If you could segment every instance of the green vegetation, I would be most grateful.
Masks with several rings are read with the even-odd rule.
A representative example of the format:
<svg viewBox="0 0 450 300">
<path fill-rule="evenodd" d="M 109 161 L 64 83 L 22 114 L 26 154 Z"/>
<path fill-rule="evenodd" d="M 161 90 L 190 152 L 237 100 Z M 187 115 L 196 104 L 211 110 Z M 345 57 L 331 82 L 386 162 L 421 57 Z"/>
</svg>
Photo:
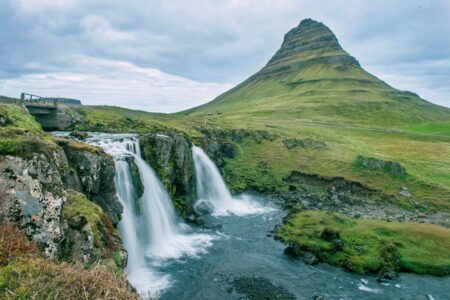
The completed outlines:
<svg viewBox="0 0 450 300">
<path fill-rule="evenodd" d="M 34 134 L 41 132 L 41 128 L 40 124 L 36 122 L 32 116 L 23 108 L 17 105 L 11 104 L 4 104 L 0 103 L 0 134 L 8 134 L 6 133 L 15 134 L 22 134 L 27 132 Z"/>
<path fill-rule="evenodd" d="M 412 126 L 406 128 L 406 130 L 408 130 L 420 133 L 429 134 L 448 136 L 450 136 L 450 122 L 443 122 L 441 123 L 428 123 Z"/>
<path fill-rule="evenodd" d="M 0 298 L 5 299 L 58 299 L 62 297 L 68 299 L 138 299 L 137 294 L 131 291 L 125 278 L 121 275 L 116 276 L 98 265 L 90 269 L 85 269 L 81 266 L 64 263 L 60 264 L 46 260 L 41 256 L 35 243 L 28 241 L 21 231 L 9 224 L 0 224 Z"/>
<path fill-rule="evenodd" d="M 287 220 L 284 227 L 277 235 L 283 241 L 296 246 L 304 252 L 309 251 L 317 255 L 321 261 L 334 265 L 341 266 L 358 273 L 372 273 L 377 272 L 388 263 L 392 263 L 392 258 L 399 257 L 399 270 L 423 274 L 444 275 L 450 274 L 450 229 L 428 224 L 388 222 L 376 220 L 367 220 L 351 219 L 335 214 L 316 211 L 307 211 L 291 215 Z"/>
<path fill-rule="evenodd" d="M 120 246 L 116 241 L 120 240 L 118 233 L 109 219 L 100 207 L 96 204 L 88 200 L 84 194 L 76 192 L 72 190 L 68 190 L 67 196 L 67 200 L 63 207 L 62 214 L 62 219 L 68 222 L 68 225 L 72 228 L 79 231 L 87 224 L 92 231 L 93 235 L 94 253 L 91 253 L 97 258 L 103 260 L 102 264 L 104 265 L 108 264 L 117 268 L 121 268 L 121 265 L 115 265 L 118 261 L 116 252 Z"/>
</svg>

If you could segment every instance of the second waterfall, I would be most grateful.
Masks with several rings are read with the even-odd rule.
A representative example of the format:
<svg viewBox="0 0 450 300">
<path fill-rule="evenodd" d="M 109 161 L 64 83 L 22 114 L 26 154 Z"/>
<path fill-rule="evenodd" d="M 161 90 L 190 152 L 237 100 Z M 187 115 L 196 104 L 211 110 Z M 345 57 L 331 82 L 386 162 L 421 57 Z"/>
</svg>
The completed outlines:
<svg viewBox="0 0 450 300">
<path fill-rule="evenodd" d="M 217 167 L 214 163 L 202 149 L 194 145 L 192 149 L 195 168 L 197 195 L 197 201 L 194 207 L 200 210 L 199 208 L 204 208 L 201 210 L 208 211 L 217 216 L 230 214 L 239 215 L 257 214 L 266 212 L 269 208 L 262 207 L 257 203 L 252 201 L 250 196 L 242 195 L 237 198 L 233 198 L 224 181 Z"/>
</svg>

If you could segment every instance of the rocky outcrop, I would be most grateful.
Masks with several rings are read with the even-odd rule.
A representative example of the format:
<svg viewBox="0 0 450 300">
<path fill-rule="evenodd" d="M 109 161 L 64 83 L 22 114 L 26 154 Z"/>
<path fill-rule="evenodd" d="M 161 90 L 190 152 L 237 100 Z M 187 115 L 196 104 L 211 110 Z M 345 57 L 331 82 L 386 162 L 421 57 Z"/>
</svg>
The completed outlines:
<svg viewBox="0 0 450 300">
<path fill-rule="evenodd" d="M 199 128 L 198 130 L 203 134 L 203 138 L 197 141 L 199 145 L 216 164 L 220 168 L 224 166 L 225 162 L 225 158 L 234 158 L 236 154 L 236 143 L 242 142 L 245 139 L 249 139 L 259 144 L 265 140 L 274 141 L 277 137 L 275 134 L 260 130 L 253 131 L 249 130 L 236 130 L 214 129 Z"/>
<path fill-rule="evenodd" d="M 116 193 L 114 181 L 115 171 L 115 167 L 113 158 L 105 153 L 99 148 L 76 142 L 66 139 L 59 139 L 58 143 L 65 151 L 71 171 L 65 179 L 66 187 L 85 194 L 87 198 L 100 206 L 115 225 L 120 221 L 123 208 L 118 199 Z"/>
<path fill-rule="evenodd" d="M 282 179 L 289 184 L 289 191 L 276 193 L 275 198 L 281 199 L 281 205 L 291 213 L 306 210 L 319 210 L 331 212 L 336 212 L 349 217 L 367 219 L 373 219 L 391 221 L 407 222 L 428 223 L 436 224 L 447 227 L 450 227 L 450 214 L 442 212 L 437 212 L 425 214 L 418 209 L 421 208 L 426 208 L 416 201 L 411 201 L 412 210 L 406 210 L 398 205 L 397 196 L 384 193 L 381 191 L 372 189 L 357 182 L 353 182 L 341 177 L 324 178 L 318 175 L 305 173 L 297 171 L 293 171 L 288 175 Z"/>
<path fill-rule="evenodd" d="M 191 149 L 192 144 L 188 139 L 181 135 L 176 133 L 152 133 L 141 136 L 140 141 L 141 152 L 143 159 L 147 161 L 156 172 L 161 181 L 172 197 L 179 199 L 183 199 L 185 203 L 189 203 L 190 199 L 194 192 L 194 166 Z"/>
<path fill-rule="evenodd" d="M 112 266 L 120 268 L 124 268 L 126 264 L 127 253 L 121 243 L 121 239 L 117 230 L 100 207 L 86 198 L 85 195 L 68 189 L 67 196 L 67 201 L 62 210 L 61 227 L 64 237 L 61 243 L 61 257 L 66 260 L 80 262 L 84 264 L 89 264 L 100 260 Z"/>
<path fill-rule="evenodd" d="M 286 148 L 290 150 L 296 148 L 296 147 L 307 148 L 317 150 L 321 150 L 325 148 L 326 148 L 326 144 L 324 141 L 316 139 L 311 138 L 308 138 L 304 139 L 286 139 L 282 141 Z"/>
<path fill-rule="evenodd" d="M 30 239 L 36 242 L 50 259 L 56 259 L 59 254 L 59 244 L 63 238 L 60 228 L 60 220 L 62 207 L 66 201 L 66 193 L 62 179 L 67 169 L 67 161 L 64 152 L 57 147 L 52 151 L 48 151 L 50 157 L 40 153 L 30 153 L 30 160 L 10 155 L 0 156 L 0 219 L 8 221 L 18 225 L 27 235 Z"/>
<path fill-rule="evenodd" d="M 371 170 L 378 171 L 382 171 L 390 174 L 396 177 L 402 177 L 406 175 L 406 171 L 404 167 L 400 163 L 391 161 L 387 161 L 371 157 L 358 156 L 356 159 L 356 163 L 358 167 Z"/>
</svg>

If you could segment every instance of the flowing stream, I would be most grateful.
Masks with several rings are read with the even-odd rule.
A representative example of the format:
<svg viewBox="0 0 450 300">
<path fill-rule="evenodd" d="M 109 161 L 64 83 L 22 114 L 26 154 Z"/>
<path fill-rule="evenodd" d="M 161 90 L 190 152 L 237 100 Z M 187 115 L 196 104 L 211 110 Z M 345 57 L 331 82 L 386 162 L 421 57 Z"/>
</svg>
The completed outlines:
<svg viewBox="0 0 450 300">
<path fill-rule="evenodd" d="M 212 208 L 211 214 L 204 216 L 206 223 L 217 225 L 214 229 L 191 228 L 177 217 L 168 194 L 149 165 L 141 158 L 137 136 L 127 135 L 95 134 L 88 142 L 100 146 L 114 157 L 116 164 L 116 189 L 124 208 L 123 218 L 118 227 L 129 256 L 126 272 L 132 285 L 146 298 L 158 296 L 163 300 L 202 299 L 214 300 L 225 299 L 261 299 L 261 291 L 269 293 L 273 289 L 281 291 L 276 299 L 310 299 L 314 296 L 320 295 L 327 299 L 447 299 L 450 292 L 450 277 L 438 277 L 403 274 L 396 280 L 383 284 L 376 283 L 376 277 L 356 275 L 328 265 L 308 266 L 298 260 L 292 260 L 283 254 L 284 245 L 267 234 L 275 226 L 280 223 L 285 213 L 272 205 L 272 199 L 256 195 L 231 196 L 216 166 L 199 147 L 192 148 L 195 165 L 198 199 L 197 204 L 205 202 Z M 145 189 L 142 197 L 138 200 L 130 171 L 130 159 L 134 161 L 139 170 Z"/>
</svg>

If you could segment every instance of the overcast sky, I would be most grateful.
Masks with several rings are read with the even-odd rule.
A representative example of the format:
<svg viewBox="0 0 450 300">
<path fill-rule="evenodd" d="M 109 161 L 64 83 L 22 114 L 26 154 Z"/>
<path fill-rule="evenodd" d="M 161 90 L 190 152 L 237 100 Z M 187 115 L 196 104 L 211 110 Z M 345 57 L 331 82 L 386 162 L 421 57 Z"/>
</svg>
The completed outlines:
<svg viewBox="0 0 450 300">
<path fill-rule="evenodd" d="M 450 1 L 388 0 L 368 1 L 346 0 L 323 1 L 287 0 L 204 0 L 176 1 L 129 0 L 123 1 L 95 0 L 0 0 L 0 95 L 18 96 L 22 91 L 45 96 L 57 96 L 81 99 L 84 104 L 106 104 L 159 112 L 174 112 L 204 103 L 237 84 L 262 68 L 280 46 L 285 33 L 307 17 L 323 22 L 334 31 L 345 50 L 358 59 L 365 69 L 399 89 L 413 91 L 429 101 L 450 107 Z"/>
</svg>

